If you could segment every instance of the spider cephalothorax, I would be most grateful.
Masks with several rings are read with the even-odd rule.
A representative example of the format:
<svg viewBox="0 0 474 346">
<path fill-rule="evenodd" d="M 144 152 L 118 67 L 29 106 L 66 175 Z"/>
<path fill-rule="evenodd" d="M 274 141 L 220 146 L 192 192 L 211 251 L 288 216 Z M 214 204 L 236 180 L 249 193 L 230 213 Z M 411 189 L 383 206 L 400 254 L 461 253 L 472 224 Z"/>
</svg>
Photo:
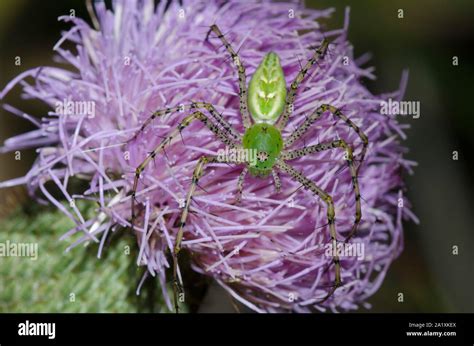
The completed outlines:
<svg viewBox="0 0 474 346">
<path fill-rule="evenodd" d="M 156 155 L 162 152 L 167 145 L 195 120 L 202 122 L 220 141 L 231 149 L 248 150 L 256 153 L 256 160 L 245 162 L 237 183 L 236 202 L 240 201 L 245 177 L 247 173 L 262 178 L 272 175 L 277 191 L 280 191 L 281 184 L 278 172 L 285 173 L 319 198 L 326 204 L 327 218 L 332 248 L 337 249 L 338 242 L 335 223 L 335 208 L 332 196 L 286 162 L 314 153 L 338 148 L 344 150 L 352 179 L 355 202 L 355 218 L 353 226 L 345 240 L 346 242 L 354 235 L 361 220 L 361 208 L 358 178 L 358 171 L 364 159 L 369 139 L 356 125 L 337 108 L 328 104 L 323 104 L 313 111 L 287 138 L 283 138 L 281 132 L 285 127 L 293 110 L 293 103 L 299 86 L 311 67 L 324 56 L 328 48 L 328 41 L 324 40 L 297 75 L 288 90 L 278 54 L 271 52 L 265 55 L 252 77 L 247 90 L 245 69 L 239 57 L 216 25 L 212 25 L 210 31 L 217 35 L 232 58 L 238 70 L 240 110 L 245 131 L 243 135 L 233 128 L 211 104 L 203 102 L 192 102 L 187 105 L 159 110 L 155 112 L 144 123 L 131 140 L 135 139 L 155 118 L 181 110 L 195 110 L 192 114 L 185 117 L 179 124 L 145 159 L 136 169 L 131 196 L 132 210 L 131 226 L 133 230 L 136 217 L 135 210 L 135 201 L 140 174 Z M 343 140 L 338 139 L 293 150 L 288 148 L 303 136 L 314 122 L 318 120 L 326 111 L 344 122 L 358 134 L 362 142 L 358 168 L 355 167 L 352 147 Z M 190 186 L 185 200 L 173 251 L 173 286 L 175 307 L 178 312 L 178 295 L 182 293 L 182 286 L 178 279 L 178 257 L 188 214 L 194 192 L 207 164 L 218 162 L 232 162 L 215 156 L 207 155 L 200 157 L 194 171 Z M 333 251 L 332 260 L 335 269 L 333 286 L 319 302 L 327 300 L 342 283 L 340 262 L 337 251 Z M 208 112 L 210 117 L 203 113 Z"/>
<path fill-rule="evenodd" d="M 259 123 L 253 125 L 247 129 L 243 137 L 242 144 L 243 148 L 249 150 L 254 150 L 257 154 L 257 159 L 255 165 L 247 164 L 250 173 L 255 176 L 262 177 L 266 177 L 271 173 L 276 161 L 280 154 L 283 146 L 283 142 L 281 132 L 271 124 L 267 123 Z"/>
</svg>

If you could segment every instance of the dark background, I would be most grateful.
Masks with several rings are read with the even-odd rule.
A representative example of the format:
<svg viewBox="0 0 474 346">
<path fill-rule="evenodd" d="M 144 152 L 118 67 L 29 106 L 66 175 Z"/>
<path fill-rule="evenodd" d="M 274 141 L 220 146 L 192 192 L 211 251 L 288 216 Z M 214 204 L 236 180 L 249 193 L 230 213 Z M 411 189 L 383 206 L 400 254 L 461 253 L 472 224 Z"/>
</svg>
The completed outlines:
<svg viewBox="0 0 474 346">
<path fill-rule="evenodd" d="M 323 22 L 327 29 L 342 28 L 345 6 L 351 6 L 349 39 L 355 47 L 356 58 L 366 52 L 374 53 L 370 65 L 376 67 L 377 81 L 367 81 L 367 86 L 375 93 L 388 92 L 398 89 L 402 69 L 409 68 L 410 76 L 405 100 L 421 102 L 421 116 L 418 120 L 407 117 L 401 121 L 411 124 L 405 145 L 411 149 L 406 158 L 419 162 L 414 175 L 406 177 L 409 198 L 413 204 L 413 210 L 420 219 L 421 224 L 405 223 L 405 250 L 388 271 L 387 277 L 381 288 L 369 301 L 374 312 L 474 312 L 474 281 L 471 268 L 474 264 L 473 204 L 474 184 L 473 150 L 474 146 L 474 117 L 470 102 L 474 96 L 473 74 L 474 2 L 467 0 L 378 1 L 374 0 L 342 1 L 306 1 L 308 7 L 320 8 L 335 7 L 336 11 L 331 19 Z M 83 0 L 52 1 L 1 0 L 0 5 L 0 90 L 19 73 L 36 66 L 52 64 L 52 48 L 59 38 L 62 31 L 69 27 L 57 21 L 58 16 L 68 14 L 74 9 L 78 17 L 89 18 Z M 35 156 L 34 150 L 22 151 L 22 161 L 13 160 L 13 153 L 0 155 L 0 181 L 25 174 Z M 0 143 L 11 136 L 33 129 L 28 123 L 0 109 Z M 7 96 L 6 101 L 31 114 L 42 114 L 48 109 L 37 101 L 22 101 L 18 86 Z M 211 289 L 212 295 L 204 301 L 210 306 L 205 311 L 219 311 L 230 309 L 227 298 L 221 299 L 218 289 Z M 0 190 L 0 210 L 6 215 L 5 200 L 22 194 L 21 189 Z M 14 66 L 15 55 L 22 58 L 22 66 Z M 459 66 L 452 66 L 453 55 L 459 57 Z M 453 255 L 451 249 L 455 245 L 459 247 L 459 255 Z M 404 293 L 404 303 L 397 302 L 398 293 Z M 398 9 L 404 9 L 404 19 L 398 19 Z M 453 151 L 460 153 L 457 161 L 452 159 Z"/>
</svg>

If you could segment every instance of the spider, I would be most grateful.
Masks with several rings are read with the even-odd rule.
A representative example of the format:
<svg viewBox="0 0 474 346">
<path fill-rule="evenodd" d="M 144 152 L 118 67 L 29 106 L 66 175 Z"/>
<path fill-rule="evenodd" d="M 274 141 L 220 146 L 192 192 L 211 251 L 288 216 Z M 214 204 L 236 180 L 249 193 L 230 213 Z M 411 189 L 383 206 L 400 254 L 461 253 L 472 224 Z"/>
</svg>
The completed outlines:
<svg viewBox="0 0 474 346">
<path fill-rule="evenodd" d="M 131 194 L 131 226 L 133 230 L 136 218 L 135 207 L 137 188 L 141 173 L 154 158 L 184 129 L 196 120 L 201 122 L 224 144 L 233 149 L 253 150 L 257 153 L 255 162 L 242 162 L 243 168 L 238 178 L 236 200 L 240 203 L 244 180 L 247 174 L 264 179 L 271 175 L 277 192 L 281 190 L 280 172 L 288 175 L 324 202 L 327 210 L 327 217 L 332 247 L 336 250 L 338 243 L 335 222 L 335 208 L 332 196 L 286 162 L 315 153 L 339 148 L 345 151 L 345 158 L 349 166 L 355 198 L 355 218 L 352 228 L 345 240 L 346 243 L 354 235 L 361 220 L 361 199 L 358 181 L 358 172 L 364 159 L 368 144 L 368 138 L 354 123 L 337 108 L 329 104 L 322 104 L 294 131 L 283 140 L 282 133 L 293 110 L 293 105 L 299 86 L 308 72 L 326 53 L 329 45 L 328 40 L 324 39 L 312 56 L 301 69 L 287 91 L 285 78 L 279 56 L 273 52 L 266 53 L 252 77 L 247 88 L 245 69 L 239 57 L 216 24 L 212 25 L 206 39 L 212 31 L 220 40 L 231 57 L 238 71 L 240 112 L 245 130 L 243 136 L 227 122 L 212 104 L 204 102 L 193 102 L 189 104 L 155 111 L 143 124 L 130 140 L 134 140 L 156 118 L 182 110 L 195 110 L 192 114 L 185 117 L 169 135 L 165 137 L 135 170 L 134 182 Z M 362 148 L 357 169 L 354 164 L 353 148 L 342 139 L 338 139 L 293 150 L 287 149 L 305 134 L 312 124 L 318 120 L 325 112 L 329 112 L 338 119 L 343 121 L 358 134 L 362 142 Z M 175 311 L 179 312 L 178 296 L 184 292 L 178 277 L 178 258 L 192 198 L 199 180 L 202 176 L 206 165 L 217 162 L 232 163 L 215 156 L 205 155 L 200 157 L 193 173 L 192 180 L 184 204 L 172 254 L 173 262 L 173 293 Z M 335 250 L 331 258 L 334 265 L 334 283 L 320 302 L 326 301 L 342 285 L 340 260 Z M 203 114 L 206 110 L 210 116 Z"/>
</svg>

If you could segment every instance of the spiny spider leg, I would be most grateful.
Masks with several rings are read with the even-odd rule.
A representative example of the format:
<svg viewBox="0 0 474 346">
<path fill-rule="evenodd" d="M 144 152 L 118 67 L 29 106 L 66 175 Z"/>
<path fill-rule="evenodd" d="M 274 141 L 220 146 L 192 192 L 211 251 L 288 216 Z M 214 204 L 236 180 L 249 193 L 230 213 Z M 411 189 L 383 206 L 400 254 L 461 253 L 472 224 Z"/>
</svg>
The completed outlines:
<svg viewBox="0 0 474 346">
<path fill-rule="evenodd" d="M 225 144 L 232 148 L 236 146 L 226 133 L 224 132 L 209 120 L 202 112 L 196 111 L 183 119 L 171 133 L 171 134 L 164 138 L 160 143 L 145 159 L 135 170 L 135 176 L 131 196 L 131 210 L 132 214 L 131 221 L 131 228 L 133 231 L 136 218 L 135 209 L 135 204 L 139 178 L 142 172 L 146 167 L 155 157 L 158 153 L 164 149 L 166 145 L 169 145 L 174 138 L 180 134 L 183 129 L 190 125 L 192 121 L 199 120 Z"/>
<path fill-rule="evenodd" d="M 234 63 L 237 67 L 239 80 L 239 93 L 240 107 L 240 111 L 245 129 L 249 128 L 251 125 L 251 121 L 248 108 L 247 101 L 247 94 L 246 75 L 245 68 L 242 63 L 239 56 L 234 50 L 230 44 L 220 30 L 217 25 L 213 25 L 210 27 L 210 31 L 213 31 L 222 42 L 224 46 L 230 55 Z"/>
<path fill-rule="evenodd" d="M 363 163 L 367 149 L 369 143 L 368 138 L 364 132 L 350 119 L 345 115 L 337 108 L 329 104 L 322 104 L 323 109 L 328 109 L 333 115 L 339 118 L 355 131 L 360 138 L 363 144 L 362 149 L 360 153 L 359 164 L 356 170 L 357 175 L 359 172 L 359 170 Z"/>
<path fill-rule="evenodd" d="M 304 122 L 297 128 L 295 130 L 284 142 L 284 148 L 288 148 L 289 147 L 306 133 L 310 127 L 316 120 L 320 118 L 323 112 L 322 108 L 318 107 L 310 116 L 306 118 Z"/>
<path fill-rule="evenodd" d="M 281 181 L 279 177 L 278 171 L 276 169 L 272 169 L 272 173 L 273 179 L 277 193 L 279 193 L 281 190 Z"/>
<path fill-rule="evenodd" d="M 368 138 L 362 130 L 351 120 L 345 115 L 337 108 L 329 104 L 324 104 L 319 107 L 287 138 L 284 143 L 284 148 L 288 148 L 292 144 L 306 133 L 309 128 L 315 121 L 319 119 L 324 112 L 328 111 L 338 118 L 345 122 L 348 126 L 354 130 L 360 138 L 363 144 L 363 146 L 360 154 L 359 163 L 357 167 L 356 172 L 358 174 L 360 168 L 363 163 L 367 149 L 368 143 Z"/>
<path fill-rule="evenodd" d="M 187 194 L 183 210 L 181 214 L 180 225 L 175 241 L 173 256 L 173 288 L 174 300 L 176 312 L 179 312 L 178 295 L 179 293 L 183 293 L 182 287 L 178 279 L 178 254 L 181 249 L 181 244 L 183 237 L 184 229 L 189 211 L 191 201 L 197 185 L 204 172 L 205 165 L 218 162 L 223 163 L 231 163 L 227 160 L 220 160 L 215 156 L 202 156 L 195 167 L 190 187 Z M 247 170 L 246 166 L 243 172 Z M 243 177 L 243 174 L 239 175 Z"/>
<path fill-rule="evenodd" d="M 240 135 L 222 116 L 215 108 L 212 104 L 203 102 L 193 102 L 187 105 L 182 105 L 174 107 L 170 107 L 162 109 L 156 111 L 148 118 L 145 121 L 140 128 L 135 134 L 129 141 L 135 140 L 155 118 L 159 117 L 179 111 L 182 111 L 194 109 L 206 109 L 217 122 L 232 138 L 236 140 L 240 139 Z"/>
<path fill-rule="evenodd" d="M 286 99 L 285 107 L 283 112 L 275 126 L 280 130 L 284 129 L 288 121 L 289 117 L 293 110 L 293 106 L 294 100 L 296 96 L 297 91 L 300 84 L 306 75 L 309 69 L 326 53 L 329 43 L 328 39 L 323 39 L 321 44 L 315 51 L 313 55 L 307 62 L 305 66 L 300 70 L 295 79 L 292 83 L 288 92 Z"/>
<path fill-rule="evenodd" d="M 345 158 L 349 166 L 355 198 L 355 218 L 353 226 L 348 236 L 346 237 L 345 242 L 347 242 L 356 232 L 361 219 L 361 198 L 356 169 L 355 169 L 353 161 L 353 149 L 343 140 L 336 140 L 319 144 L 306 147 L 307 148 L 293 150 L 288 152 L 282 152 L 281 157 L 284 160 L 291 160 L 305 156 L 317 152 L 339 148 L 345 149 L 346 153 Z"/>
<path fill-rule="evenodd" d="M 335 212 L 333 200 L 331 196 L 306 177 L 291 166 L 280 159 L 276 162 L 276 166 L 283 172 L 288 174 L 296 181 L 302 184 L 305 189 L 311 191 L 325 202 L 327 206 L 327 216 L 332 244 L 333 253 L 332 260 L 335 266 L 335 276 L 334 285 L 324 298 L 319 302 L 321 303 L 325 301 L 330 297 L 331 297 L 335 290 L 342 285 L 341 276 L 341 269 L 340 260 L 336 250 L 337 250 L 337 235 L 335 225 Z"/>
<path fill-rule="evenodd" d="M 248 172 L 248 168 L 246 165 L 243 170 L 239 176 L 238 181 L 237 187 L 236 202 L 237 204 L 241 202 L 241 200 L 243 189 L 243 185 L 245 177 Z M 281 182 L 278 173 L 276 169 L 272 169 L 272 174 L 275 186 L 277 192 L 281 192 Z"/>
<path fill-rule="evenodd" d="M 249 167 L 245 166 L 238 178 L 237 189 L 236 199 L 235 203 L 237 204 L 241 202 L 242 195 L 243 189 L 243 185 L 245 177 L 248 172 L 248 168 Z"/>
</svg>

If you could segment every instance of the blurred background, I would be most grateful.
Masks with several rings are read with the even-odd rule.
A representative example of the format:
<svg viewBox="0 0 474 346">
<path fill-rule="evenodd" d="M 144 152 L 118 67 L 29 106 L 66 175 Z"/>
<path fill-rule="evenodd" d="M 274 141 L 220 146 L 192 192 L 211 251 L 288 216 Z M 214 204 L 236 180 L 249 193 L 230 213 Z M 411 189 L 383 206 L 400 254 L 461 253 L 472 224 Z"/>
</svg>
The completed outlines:
<svg viewBox="0 0 474 346">
<path fill-rule="evenodd" d="M 414 175 L 407 175 L 408 195 L 421 224 L 405 223 L 405 250 L 392 266 L 381 288 L 369 301 L 374 307 L 367 312 L 474 312 L 474 277 L 471 272 L 474 261 L 474 231 L 473 226 L 474 182 L 474 117 L 469 100 L 474 94 L 474 63 L 472 47 L 474 43 L 474 4 L 468 0 L 377 1 L 373 0 L 343 1 L 306 1 L 307 6 L 320 9 L 331 7 L 336 9 L 333 17 L 321 23 L 329 30 L 343 26 L 345 7 L 350 6 L 349 40 L 354 44 L 356 57 L 368 52 L 374 54 L 368 65 L 376 67 L 377 80 L 365 82 L 369 89 L 375 93 L 389 92 L 398 88 L 402 70 L 409 69 L 410 75 L 405 100 L 421 102 L 421 118 L 405 117 L 402 121 L 411 125 L 406 144 L 411 149 L 405 158 L 418 162 Z M 71 226 L 58 220 L 58 215 L 52 208 L 32 206 L 22 188 L 0 190 L 0 241 L 38 242 L 40 249 L 47 249 L 49 255 L 37 261 L 0 257 L 0 312 L 66 311 L 155 312 L 162 309 L 156 282 L 148 279 L 140 296 L 136 298 L 135 289 L 144 272 L 135 263 L 135 239 L 122 233 L 111 239 L 103 259 L 96 259 L 96 245 L 63 253 L 68 244 L 57 239 Z M 75 15 L 89 20 L 84 0 L 52 1 L 1 0 L 0 8 L 0 89 L 21 72 L 37 66 L 52 64 L 52 48 L 67 25 L 57 22 L 57 17 L 75 11 Z M 21 160 L 13 160 L 14 153 L 0 154 L 0 181 L 24 175 L 35 158 L 35 150 L 23 150 Z M 202 304 L 191 305 L 190 311 L 234 311 L 228 297 L 214 285 L 207 289 L 198 287 L 196 296 L 205 300 Z M 0 142 L 13 135 L 32 130 L 30 124 L 0 109 Z M 49 109 L 37 101 L 22 101 L 18 86 L 5 99 L 9 104 L 18 105 L 28 114 L 43 114 Z M 21 56 L 21 66 L 15 66 L 15 56 Z M 453 56 L 458 56 L 459 66 L 453 66 Z M 398 293 L 403 293 L 404 301 L 399 303 Z M 453 151 L 458 151 L 458 160 L 453 160 Z M 458 255 L 453 254 L 453 245 L 458 247 Z M 397 17 L 401 8 L 404 18 Z M 125 255 L 127 246 L 132 251 Z"/>
</svg>

